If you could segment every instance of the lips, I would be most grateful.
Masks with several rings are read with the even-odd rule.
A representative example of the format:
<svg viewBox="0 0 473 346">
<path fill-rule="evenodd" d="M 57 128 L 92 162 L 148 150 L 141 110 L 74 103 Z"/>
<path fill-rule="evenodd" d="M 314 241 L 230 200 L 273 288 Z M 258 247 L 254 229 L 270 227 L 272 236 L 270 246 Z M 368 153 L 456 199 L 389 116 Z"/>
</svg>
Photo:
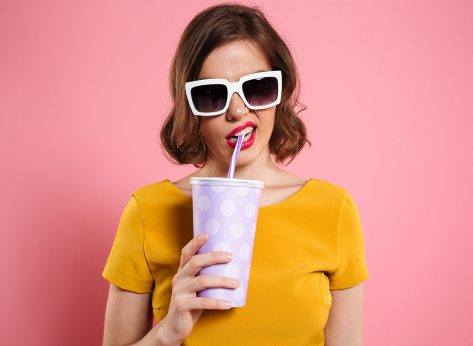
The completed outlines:
<svg viewBox="0 0 473 346">
<path fill-rule="evenodd" d="M 227 139 L 232 136 L 233 136 L 237 133 L 247 128 L 248 127 L 256 128 L 256 124 L 254 122 L 250 121 L 249 121 L 244 124 L 235 128 L 229 133 L 228 133 L 226 137 Z"/>
<path fill-rule="evenodd" d="M 243 151 L 251 147 L 254 143 L 256 138 L 256 134 L 257 130 L 254 130 L 246 141 L 242 143 L 240 150 Z M 232 140 L 228 138 L 227 140 L 227 144 L 232 148 L 235 148 L 236 146 L 236 141 L 232 141 Z"/>
</svg>

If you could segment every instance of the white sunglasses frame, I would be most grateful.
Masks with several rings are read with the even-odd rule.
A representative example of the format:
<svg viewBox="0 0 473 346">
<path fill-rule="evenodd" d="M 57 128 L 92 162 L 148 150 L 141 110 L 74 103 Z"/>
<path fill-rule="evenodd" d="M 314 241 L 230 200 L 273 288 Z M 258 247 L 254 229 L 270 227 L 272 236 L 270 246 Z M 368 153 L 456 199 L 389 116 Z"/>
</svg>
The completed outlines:
<svg viewBox="0 0 473 346">
<path fill-rule="evenodd" d="M 225 113 L 229 106 L 231 98 L 234 92 L 238 93 L 248 109 L 257 110 L 269 108 L 279 104 L 281 100 L 282 88 L 282 74 L 280 70 L 275 70 L 273 71 L 264 71 L 242 76 L 238 82 L 230 82 L 225 79 L 206 79 L 186 82 L 185 85 L 187 100 L 194 115 L 203 116 L 210 116 L 219 115 Z M 191 91 L 192 88 L 203 85 L 208 85 L 211 84 L 221 84 L 227 86 L 228 94 L 225 106 L 222 110 L 214 112 L 200 112 L 196 109 L 192 100 Z M 262 78 L 264 77 L 274 77 L 277 79 L 278 87 L 278 94 L 276 100 L 270 104 L 261 106 L 251 106 L 245 97 L 242 88 L 243 83 L 249 80 Z"/>
</svg>

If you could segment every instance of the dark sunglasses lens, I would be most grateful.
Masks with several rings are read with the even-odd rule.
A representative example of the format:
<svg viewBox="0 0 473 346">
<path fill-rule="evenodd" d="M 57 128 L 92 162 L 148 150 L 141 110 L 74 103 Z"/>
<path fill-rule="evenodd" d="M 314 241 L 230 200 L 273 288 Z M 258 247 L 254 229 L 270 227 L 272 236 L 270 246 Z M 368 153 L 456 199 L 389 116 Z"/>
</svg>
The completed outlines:
<svg viewBox="0 0 473 346">
<path fill-rule="evenodd" d="M 246 98 L 250 105 L 255 106 L 262 106 L 270 104 L 276 101 L 278 92 L 278 83 L 277 78 L 273 77 L 265 77 L 260 79 L 254 79 L 244 82 L 242 86 L 243 92 Z"/>
<path fill-rule="evenodd" d="M 226 86 L 219 84 L 211 84 L 209 85 L 203 85 L 195 87 L 191 89 L 191 94 L 192 100 L 197 111 L 202 112 L 214 112 L 219 111 L 223 109 L 227 100 L 228 95 Z"/>
</svg>

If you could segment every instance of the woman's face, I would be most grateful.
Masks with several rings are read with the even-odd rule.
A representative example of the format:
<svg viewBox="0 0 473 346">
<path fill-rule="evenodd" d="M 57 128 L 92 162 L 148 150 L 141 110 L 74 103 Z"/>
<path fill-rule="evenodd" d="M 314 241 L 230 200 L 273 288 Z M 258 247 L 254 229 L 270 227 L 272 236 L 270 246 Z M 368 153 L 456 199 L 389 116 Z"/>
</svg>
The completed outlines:
<svg viewBox="0 0 473 346">
<path fill-rule="evenodd" d="M 202 116 L 202 135 L 208 150 L 208 160 L 216 160 L 218 164 L 228 164 L 234 150 L 229 144 L 226 137 L 230 131 L 250 121 L 256 125 L 256 136 L 252 145 L 240 151 L 237 164 L 246 164 L 253 161 L 261 155 L 269 155 L 269 140 L 273 130 L 275 119 L 275 107 L 259 110 L 252 110 L 248 109 L 238 94 L 234 93 L 231 98 L 229 107 L 225 113 L 214 116 Z M 271 66 L 259 46 L 251 41 L 241 40 L 227 43 L 214 49 L 206 58 L 201 69 L 198 79 L 223 78 L 231 82 L 237 82 L 242 76 L 261 71 L 271 71 Z"/>
</svg>

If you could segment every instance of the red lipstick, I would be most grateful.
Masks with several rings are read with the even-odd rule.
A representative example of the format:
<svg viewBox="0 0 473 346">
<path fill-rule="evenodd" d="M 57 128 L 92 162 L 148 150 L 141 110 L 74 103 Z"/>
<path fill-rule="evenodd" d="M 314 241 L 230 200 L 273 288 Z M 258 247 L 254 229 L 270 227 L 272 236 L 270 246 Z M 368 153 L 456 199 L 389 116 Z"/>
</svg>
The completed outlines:
<svg viewBox="0 0 473 346">
<path fill-rule="evenodd" d="M 253 145 L 255 141 L 256 135 L 257 130 L 255 128 L 251 134 L 247 141 L 243 142 L 241 146 L 240 150 L 245 150 Z M 231 148 L 235 148 L 236 144 L 236 141 L 233 141 L 229 138 L 227 138 L 227 143 Z"/>
<path fill-rule="evenodd" d="M 256 124 L 253 122 L 251 121 L 249 121 L 247 122 L 241 126 L 239 126 L 235 128 L 230 132 L 226 135 L 226 137 L 227 139 L 232 136 L 248 127 L 256 128 Z"/>
</svg>

